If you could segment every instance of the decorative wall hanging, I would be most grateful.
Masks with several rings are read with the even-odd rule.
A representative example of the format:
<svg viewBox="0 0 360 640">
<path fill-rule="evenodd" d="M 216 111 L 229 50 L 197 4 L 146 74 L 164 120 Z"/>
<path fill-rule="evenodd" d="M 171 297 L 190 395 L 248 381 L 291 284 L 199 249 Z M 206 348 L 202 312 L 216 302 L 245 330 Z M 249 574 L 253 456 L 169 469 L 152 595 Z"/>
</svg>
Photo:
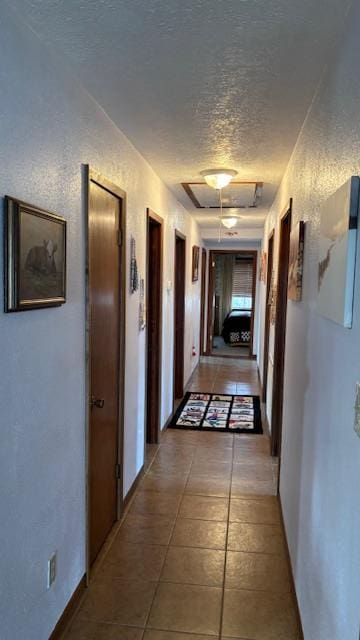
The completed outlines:
<svg viewBox="0 0 360 640">
<path fill-rule="evenodd" d="M 145 329 L 146 325 L 146 320 L 145 297 L 145 291 L 144 278 L 140 278 L 139 295 L 139 330 L 141 331 Z"/>
<path fill-rule="evenodd" d="M 139 282 L 137 262 L 136 255 L 136 242 L 134 238 L 135 237 L 131 237 L 130 242 L 130 292 L 131 294 L 137 291 L 139 287 Z"/>
<path fill-rule="evenodd" d="M 267 261 L 267 253 L 264 251 L 262 251 L 260 257 L 260 265 L 259 276 L 259 280 L 265 283 L 266 281 Z"/>
<path fill-rule="evenodd" d="M 5 312 L 21 311 L 47 307 L 58 306 L 66 302 L 66 222 L 64 218 L 7 196 L 5 200 L 5 258 L 4 262 L 5 274 Z"/>
<path fill-rule="evenodd" d="M 318 310 L 322 315 L 347 328 L 351 328 L 352 323 L 357 235 L 359 200 L 359 177 L 352 177 L 323 204 L 320 214 L 319 253 L 318 272 Z"/>
<path fill-rule="evenodd" d="M 199 260 L 200 250 L 199 246 L 193 246 L 192 251 L 192 282 L 194 282 L 198 281 L 199 273 Z"/>
<path fill-rule="evenodd" d="M 300 301 L 302 296 L 303 265 L 304 253 L 304 245 L 305 223 L 301 220 L 290 233 L 289 262 L 288 291 L 288 298 L 294 301 Z"/>
<path fill-rule="evenodd" d="M 276 308 L 277 292 L 277 288 L 275 282 L 275 272 L 273 269 L 271 276 L 271 278 L 269 290 L 269 296 L 267 302 L 268 306 L 270 306 L 270 322 L 273 326 L 275 324 L 276 316 Z"/>
</svg>

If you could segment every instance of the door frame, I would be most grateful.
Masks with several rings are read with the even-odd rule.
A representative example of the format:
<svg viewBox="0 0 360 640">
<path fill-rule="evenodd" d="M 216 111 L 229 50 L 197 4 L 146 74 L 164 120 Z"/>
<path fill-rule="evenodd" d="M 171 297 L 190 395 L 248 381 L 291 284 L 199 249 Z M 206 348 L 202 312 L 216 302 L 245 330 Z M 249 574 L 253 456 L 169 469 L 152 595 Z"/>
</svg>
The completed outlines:
<svg viewBox="0 0 360 640">
<path fill-rule="evenodd" d="M 280 462 L 281 456 L 282 425 L 283 411 L 283 396 L 286 338 L 287 303 L 288 301 L 287 293 L 289 261 L 289 241 L 287 251 L 284 243 L 285 233 L 285 227 L 287 227 L 287 232 L 290 237 L 292 218 L 292 198 L 283 212 L 280 218 L 280 227 L 278 251 L 277 280 L 276 308 L 275 321 L 274 352 L 273 381 L 271 416 L 271 455 L 278 457 Z"/>
<path fill-rule="evenodd" d="M 226 250 L 209 250 L 208 301 L 206 335 L 206 355 L 210 356 L 211 355 L 218 357 L 212 351 L 212 330 L 214 323 L 214 304 L 213 304 L 215 284 L 215 263 L 214 259 L 217 254 L 248 255 L 247 256 L 251 255 L 253 260 L 253 276 L 252 289 L 253 305 L 251 319 L 251 342 L 249 346 L 249 356 L 233 356 L 229 354 L 229 356 L 220 356 L 223 357 L 227 357 L 245 359 L 252 359 L 255 357 L 253 352 L 256 298 L 257 265 L 258 257 L 258 250 L 246 250 L 242 249 L 237 251 L 232 249 Z"/>
<path fill-rule="evenodd" d="M 90 412 L 91 390 L 90 361 L 91 346 L 90 291 L 89 268 L 89 222 L 90 200 L 90 183 L 93 182 L 114 196 L 121 200 L 121 214 L 119 218 L 119 234 L 118 243 L 121 248 L 119 264 L 120 271 L 119 288 L 120 312 L 119 343 L 120 352 L 119 356 L 118 433 L 117 464 L 120 471 L 117 478 L 117 521 L 121 517 L 124 503 L 123 495 L 124 443 L 124 408 L 125 386 L 125 331 L 126 309 L 126 253 L 124 241 L 126 237 L 126 192 L 99 173 L 94 170 L 86 163 L 83 167 L 84 200 L 85 206 L 85 330 L 85 473 L 86 495 L 86 580 L 89 585 L 91 572 L 90 555 L 90 495 L 89 486 L 90 468 L 89 464 L 90 458 Z"/>
<path fill-rule="evenodd" d="M 275 230 L 273 229 L 269 235 L 267 245 L 268 253 L 266 278 L 265 293 L 265 314 L 264 333 L 263 356 L 263 366 L 262 389 L 262 401 L 266 403 L 268 372 L 269 350 L 270 326 L 271 309 L 269 303 L 269 299 L 274 261 L 274 250 Z M 271 243 L 271 260 L 270 257 L 270 251 L 269 249 Z"/>
<path fill-rule="evenodd" d="M 176 397 L 182 397 L 184 393 L 184 375 L 185 337 L 185 308 L 186 286 L 186 258 L 187 244 L 185 235 L 177 229 L 175 229 L 174 238 L 174 311 L 173 324 L 174 346 L 174 357 L 173 380 L 173 408 L 174 410 Z M 183 355 L 181 367 L 182 369 L 182 394 L 176 394 L 176 386 L 178 366 L 178 362 L 176 356 L 176 346 L 175 342 L 176 338 L 176 304 L 175 302 L 176 286 L 177 258 L 176 251 L 176 243 L 177 239 L 183 240 L 184 250 L 184 301 L 182 317 L 182 329 L 183 351 Z"/>
<path fill-rule="evenodd" d="M 204 345 L 205 329 L 205 319 L 206 297 L 206 292 L 207 258 L 207 252 L 205 248 L 202 248 L 201 269 L 201 280 L 200 303 L 200 324 L 199 347 L 199 356 L 206 354 L 206 349 Z"/>
<path fill-rule="evenodd" d="M 158 386 L 159 388 L 157 402 L 157 427 L 154 440 L 154 443 L 158 443 L 160 432 L 162 384 L 161 370 L 162 358 L 162 354 L 163 300 L 163 224 L 164 220 L 156 213 L 151 209 L 147 207 L 146 214 L 146 305 L 148 310 L 149 283 L 148 262 L 149 255 L 150 225 L 150 221 L 156 222 L 160 229 L 160 251 L 158 267 L 160 284 L 157 305 L 159 312 L 158 321 L 159 325 L 158 334 L 158 347 L 157 368 Z M 145 368 L 145 428 L 144 432 L 145 440 L 145 450 L 147 442 L 147 413 L 148 391 L 148 357 L 149 335 L 149 324 L 147 320 L 146 327 Z"/>
</svg>

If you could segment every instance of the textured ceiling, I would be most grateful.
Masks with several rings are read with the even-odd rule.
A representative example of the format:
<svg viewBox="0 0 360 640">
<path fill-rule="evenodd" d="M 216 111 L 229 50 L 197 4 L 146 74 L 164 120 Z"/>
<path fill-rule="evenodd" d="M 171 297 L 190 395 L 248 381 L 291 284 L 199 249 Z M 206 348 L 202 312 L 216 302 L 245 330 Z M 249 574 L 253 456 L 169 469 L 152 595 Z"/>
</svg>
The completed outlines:
<svg viewBox="0 0 360 640">
<path fill-rule="evenodd" d="M 225 166 L 239 170 L 237 179 L 264 181 L 262 205 L 258 210 L 241 211 L 244 226 L 261 225 L 279 184 L 332 46 L 341 28 L 349 1 L 329 0 L 11 0 L 11 5 L 42 40 L 70 61 L 72 67 L 90 93 L 151 164 L 180 200 L 207 227 L 216 224 L 217 210 L 196 210 L 181 186 L 181 182 L 199 180 L 199 171 L 210 167 Z"/>
</svg>

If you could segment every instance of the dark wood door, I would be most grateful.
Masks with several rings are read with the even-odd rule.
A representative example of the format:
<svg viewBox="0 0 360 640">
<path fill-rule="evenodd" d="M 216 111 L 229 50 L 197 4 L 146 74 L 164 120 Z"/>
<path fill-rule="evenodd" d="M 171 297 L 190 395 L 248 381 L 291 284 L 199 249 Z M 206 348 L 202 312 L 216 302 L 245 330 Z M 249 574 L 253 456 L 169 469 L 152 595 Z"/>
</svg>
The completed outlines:
<svg viewBox="0 0 360 640">
<path fill-rule="evenodd" d="M 119 430 L 119 369 L 120 347 L 120 249 L 118 240 L 121 212 L 121 200 L 90 179 L 89 188 L 89 216 L 88 220 L 89 262 L 89 287 L 90 351 L 89 358 L 90 382 L 89 467 L 89 552 L 90 566 L 94 562 L 112 527 L 117 518 L 117 486 L 116 467 L 118 460 Z"/>
<path fill-rule="evenodd" d="M 200 327 L 199 350 L 199 354 L 200 356 L 205 353 L 204 342 L 204 337 L 205 331 L 204 327 L 205 317 L 205 306 L 206 280 L 206 262 L 207 254 L 206 249 L 202 249 L 201 272 L 201 293 L 200 316 Z"/>
<path fill-rule="evenodd" d="M 147 324 L 147 406 L 146 439 L 147 443 L 157 443 L 159 438 L 160 422 L 161 384 L 161 356 L 162 334 L 162 225 L 159 217 L 148 209 L 147 219 L 148 223 L 147 252 L 147 309 L 148 313 Z"/>
<path fill-rule="evenodd" d="M 274 235 L 272 233 L 268 241 L 268 254 L 267 269 L 265 311 L 264 343 L 263 354 L 264 361 L 263 362 L 263 373 L 262 396 L 263 402 L 266 402 L 267 392 L 268 368 L 269 350 L 270 320 L 271 311 L 270 296 L 270 291 L 273 268 L 273 255 Z"/>
<path fill-rule="evenodd" d="M 186 247 L 185 238 L 176 231 L 175 242 L 175 276 L 174 299 L 174 395 L 175 399 L 182 398 L 184 391 L 184 335 L 185 313 L 185 255 Z"/>
<path fill-rule="evenodd" d="M 274 355 L 273 391 L 272 398 L 271 439 L 271 452 L 273 456 L 281 457 L 281 446 L 283 403 L 284 371 L 286 331 L 287 305 L 287 296 L 289 261 L 290 233 L 291 229 L 291 200 L 289 208 L 281 220 L 280 227 L 280 237 L 277 286 L 275 332 Z"/>
</svg>

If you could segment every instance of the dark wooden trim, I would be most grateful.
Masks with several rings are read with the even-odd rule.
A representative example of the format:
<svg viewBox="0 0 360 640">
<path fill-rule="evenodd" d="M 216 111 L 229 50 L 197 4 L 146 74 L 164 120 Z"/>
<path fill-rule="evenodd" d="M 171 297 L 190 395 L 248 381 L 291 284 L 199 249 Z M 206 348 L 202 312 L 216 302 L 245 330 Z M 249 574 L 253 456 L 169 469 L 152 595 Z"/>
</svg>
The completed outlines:
<svg viewBox="0 0 360 640">
<path fill-rule="evenodd" d="M 181 184 L 190 199 L 196 208 L 205 209 L 219 209 L 219 206 L 214 206 L 206 207 L 200 204 L 191 187 L 191 186 L 196 185 L 206 185 L 206 181 L 199 181 L 195 182 L 182 182 Z M 231 181 L 226 188 L 243 184 L 253 184 L 255 187 L 255 194 L 258 187 L 263 187 L 263 182 L 255 181 L 236 181 L 238 182 Z M 256 199 L 255 199 L 253 204 L 248 207 L 243 206 L 235 207 L 240 209 L 245 208 L 257 208 Z M 234 208 L 234 204 L 230 205 L 223 204 L 223 209 L 229 209 Z"/>
<path fill-rule="evenodd" d="M 178 309 L 175 298 L 174 301 L 174 370 L 173 378 L 174 382 L 173 387 L 173 407 L 175 403 L 175 399 L 183 396 L 184 392 L 184 364 L 185 332 L 185 307 L 186 285 L 186 236 L 176 229 L 175 228 L 174 239 L 174 296 L 177 296 L 177 287 L 176 283 L 179 272 L 179 265 L 177 265 L 177 249 L 176 244 L 178 239 L 183 242 L 183 250 L 184 264 L 180 266 L 183 271 L 183 295 L 181 294 L 183 301 L 182 309 L 180 309 L 181 317 L 179 323 L 177 315 Z M 182 353 L 180 360 L 177 354 L 176 337 L 181 335 L 182 343 Z"/>
<path fill-rule="evenodd" d="M 207 252 L 205 248 L 202 248 L 201 267 L 201 281 L 200 304 L 200 324 L 199 347 L 199 356 L 203 355 L 206 351 L 204 347 L 204 339 L 205 329 L 204 325 L 205 321 L 206 290 L 206 280 L 207 256 Z"/>
<path fill-rule="evenodd" d="M 283 531 L 285 542 L 285 551 L 291 583 L 291 591 L 295 607 L 296 615 L 298 623 L 301 636 L 300 640 L 304 640 L 304 635 L 302 623 L 298 601 L 296 591 L 294 576 L 292 566 L 291 559 L 287 537 L 286 532 L 285 523 L 281 498 L 280 493 L 278 496 L 280 511 L 281 524 Z"/>
<path fill-rule="evenodd" d="M 159 254 L 157 258 L 158 262 L 159 289 L 157 298 L 155 302 L 157 313 L 157 342 L 156 349 L 157 355 L 156 370 L 153 374 L 157 378 L 158 392 L 156 414 L 156 432 L 151 434 L 149 441 L 147 430 L 147 425 L 145 425 L 144 436 L 144 448 L 147 442 L 157 443 L 159 439 L 160 427 L 161 402 L 162 390 L 162 378 L 161 374 L 162 362 L 162 353 L 163 299 L 163 219 L 151 209 L 147 207 L 146 216 L 146 287 L 147 308 L 149 308 L 149 276 L 148 267 L 149 251 L 150 229 L 150 222 L 154 221 L 159 229 L 160 238 L 159 239 Z M 148 414 L 148 366 L 149 328 L 149 322 L 147 322 L 146 331 L 146 351 L 145 374 L 146 378 L 145 383 L 145 395 L 146 421 Z"/>
<path fill-rule="evenodd" d="M 89 220 L 90 198 L 90 183 L 93 182 L 121 200 L 121 214 L 119 222 L 119 232 L 121 236 L 120 269 L 120 284 L 119 299 L 122 313 L 120 313 L 119 342 L 120 355 L 119 360 L 119 393 L 118 416 L 118 453 L 117 460 L 123 473 L 124 465 L 124 415 L 126 342 L 125 338 L 126 316 L 126 247 L 125 243 L 126 232 L 127 199 L 126 192 L 86 164 L 82 166 L 84 190 L 85 216 L 85 340 L 85 417 L 86 479 L 86 501 L 87 505 L 86 538 L 86 552 L 87 564 L 86 579 L 88 584 L 90 577 L 89 521 L 89 440 L 90 418 L 89 412 L 91 387 L 90 370 L 90 332 L 91 334 L 89 295 L 90 290 L 89 273 Z M 122 472 L 117 485 L 117 519 L 119 520 L 123 512 L 123 474 Z"/>
<path fill-rule="evenodd" d="M 50 636 L 49 635 L 49 640 L 61 640 L 62 637 L 72 621 L 78 608 L 86 589 L 86 574 L 81 579 L 78 585 L 69 600 L 63 612 L 55 626 Z"/>
<path fill-rule="evenodd" d="M 258 251 L 253 249 L 245 250 L 246 249 L 236 250 L 231 249 L 215 250 L 211 249 L 209 252 L 209 265 L 208 288 L 208 301 L 206 343 L 206 355 L 217 356 L 212 351 L 212 330 L 214 322 L 213 304 L 215 276 L 214 274 L 215 264 L 215 256 L 219 254 L 245 255 L 253 258 L 253 303 L 251 323 L 251 334 L 252 332 L 251 343 L 249 346 L 249 356 L 241 356 L 233 355 L 228 357 L 235 358 L 240 358 L 251 359 L 254 357 L 253 350 L 253 339 L 255 318 L 256 302 L 256 279 Z M 219 354 L 219 357 L 224 357 Z"/>
<path fill-rule="evenodd" d="M 265 290 L 265 313 L 264 332 L 263 355 L 263 368 L 262 391 L 262 401 L 266 403 L 268 372 L 269 348 L 270 326 L 270 316 L 271 308 L 268 303 L 269 299 L 273 267 L 274 246 L 275 230 L 273 229 L 268 238 L 267 249 L 267 270 Z M 270 245 L 271 247 L 271 258 L 270 255 Z"/>
<path fill-rule="evenodd" d="M 134 480 L 123 501 L 123 511 L 125 512 L 127 509 L 141 481 L 145 474 L 145 469 L 143 464 L 137 475 Z"/>
<path fill-rule="evenodd" d="M 288 270 L 289 264 L 289 241 L 291 229 L 292 209 L 292 199 L 290 199 L 289 205 L 285 210 L 280 219 L 280 233 L 278 255 L 277 289 L 274 350 L 273 386 L 271 418 L 271 455 L 279 457 L 279 463 L 280 465 L 281 451 L 282 427 L 284 373 L 286 330 L 287 305 Z"/>
</svg>

